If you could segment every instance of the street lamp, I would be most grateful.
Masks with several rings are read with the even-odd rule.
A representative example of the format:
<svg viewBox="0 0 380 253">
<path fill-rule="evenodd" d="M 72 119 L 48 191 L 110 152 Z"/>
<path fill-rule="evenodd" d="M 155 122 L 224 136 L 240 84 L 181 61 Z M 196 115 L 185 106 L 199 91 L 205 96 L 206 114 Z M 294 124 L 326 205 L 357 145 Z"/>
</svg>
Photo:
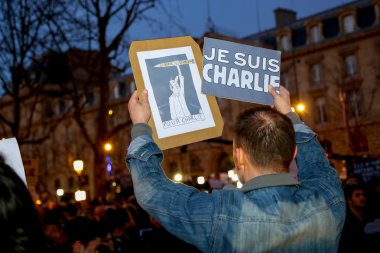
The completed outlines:
<svg viewBox="0 0 380 253">
<path fill-rule="evenodd" d="M 84 164 L 83 160 L 76 160 L 72 162 L 74 163 L 73 164 L 74 170 L 77 174 L 79 176 L 81 176 L 81 174 L 83 170 Z"/>
<path fill-rule="evenodd" d="M 112 149 L 112 144 L 111 144 L 107 142 L 106 144 L 105 142 L 104 149 L 107 151 L 111 151 Z"/>
<path fill-rule="evenodd" d="M 83 171 L 84 165 L 84 164 L 83 160 L 77 160 L 73 161 L 73 164 L 74 170 L 78 176 L 78 181 L 79 189 L 82 185 L 82 182 L 81 175 Z M 77 194 L 76 192 L 75 194 Z"/>
<path fill-rule="evenodd" d="M 183 179 L 183 177 L 181 173 L 178 173 L 174 175 L 174 180 L 178 182 L 181 182 Z"/>
<path fill-rule="evenodd" d="M 306 108 L 304 104 L 302 102 L 298 102 L 295 106 L 295 108 L 292 107 L 291 109 L 293 112 L 297 112 L 299 116 L 301 119 L 302 121 L 302 117 L 304 114 L 304 112 Z"/>
<path fill-rule="evenodd" d="M 60 197 L 64 195 L 64 190 L 62 189 L 57 189 L 56 194 L 56 195 Z"/>
<path fill-rule="evenodd" d="M 197 183 L 200 185 L 205 183 L 205 178 L 203 176 L 199 176 L 197 179 Z"/>
<path fill-rule="evenodd" d="M 75 192 L 75 199 L 77 202 L 86 200 L 86 191 L 78 190 Z"/>
<path fill-rule="evenodd" d="M 304 104 L 300 102 L 300 104 L 299 102 L 296 106 L 296 110 L 301 113 L 305 110 L 305 108 Z"/>
</svg>

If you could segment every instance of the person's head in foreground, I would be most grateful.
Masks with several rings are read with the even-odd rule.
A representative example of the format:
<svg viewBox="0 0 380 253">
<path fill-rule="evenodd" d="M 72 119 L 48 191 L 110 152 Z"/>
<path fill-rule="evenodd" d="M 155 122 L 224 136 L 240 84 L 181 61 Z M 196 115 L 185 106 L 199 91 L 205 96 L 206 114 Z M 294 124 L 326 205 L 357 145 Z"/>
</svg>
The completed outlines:
<svg viewBox="0 0 380 253">
<path fill-rule="evenodd" d="M 4 158 L 0 155 L 0 241 L 1 247 L 0 252 L 8 253 L 35 252 L 46 252 L 46 242 L 43 233 L 42 224 L 34 205 L 32 198 L 25 184 L 12 168 L 4 162 Z"/>
<path fill-rule="evenodd" d="M 295 133 L 291 122 L 287 117 L 273 109 L 268 107 L 261 106 L 244 112 L 240 114 L 235 124 L 234 129 L 233 155 L 237 173 L 241 183 L 245 183 L 252 178 L 261 175 L 286 172 L 289 172 L 289 166 L 295 155 L 296 150 Z"/>
</svg>

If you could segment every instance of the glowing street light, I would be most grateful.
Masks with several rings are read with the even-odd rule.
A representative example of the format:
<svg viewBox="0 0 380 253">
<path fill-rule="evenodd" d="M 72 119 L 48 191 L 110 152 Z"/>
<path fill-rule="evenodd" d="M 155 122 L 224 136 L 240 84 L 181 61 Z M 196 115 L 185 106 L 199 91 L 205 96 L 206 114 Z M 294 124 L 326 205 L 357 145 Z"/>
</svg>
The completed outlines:
<svg viewBox="0 0 380 253">
<path fill-rule="evenodd" d="M 198 178 L 197 176 L 197 182 L 200 186 L 201 185 L 205 183 L 205 178 L 203 176 L 199 176 Z"/>
<path fill-rule="evenodd" d="M 296 106 L 296 110 L 299 112 L 303 112 L 305 109 L 305 107 L 303 103 L 298 103 Z"/>
<path fill-rule="evenodd" d="M 114 112 L 111 108 L 109 111 L 108 109 L 108 115 L 111 116 L 112 116 Z"/>
<path fill-rule="evenodd" d="M 104 149 L 107 151 L 111 151 L 112 149 L 112 144 L 111 144 L 107 142 L 104 146 Z"/>
<path fill-rule="evenodd" d="M 75 193 L 75 199 L 77 202 L 86 200 L 86 192 L 81 190 L 77 190 Z"/>
<path fill-rule="evenodd" d="M 64 190 L 62 189 L 57 189 L 56 194 L 58 196 L 63 196 L 64 194 Z"/>
<path fill-rule="evenodd" d="M 84 163 L 83 160 L 75 160 L 73 163 L 74 171 L 78 174 L 76 175 L 80 176 L 82 172 L 84 167 Z"/>
<path fill-rule="evenodd" d="M 181 182 L 183 179 L 183 177 L 181 173 L 178 173 L 174 175 L 174 180 L 178 182 Z"/>
</svg>

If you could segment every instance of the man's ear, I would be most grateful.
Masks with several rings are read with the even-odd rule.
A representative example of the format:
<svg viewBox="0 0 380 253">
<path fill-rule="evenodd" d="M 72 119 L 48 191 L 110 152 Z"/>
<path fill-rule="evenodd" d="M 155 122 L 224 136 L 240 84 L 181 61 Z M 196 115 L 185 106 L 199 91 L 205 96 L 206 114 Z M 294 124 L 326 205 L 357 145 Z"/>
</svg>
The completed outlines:
<svg viewBox="0 0 380 253">
<path fill-rule="evenodd" d="M 293 160 L 294 160 L 297 154 L 298 150 L 297 145 L 295 145 L 293 156 Z"/>
<path fill-rule="evenodd" d="M 235 147 L 235 151 L 234 149 L 235 155 L 236 163 L 235 165 L 238 170 L 240 170 L 243 166 L 244 168 L 244 152 L 242 148 L 240 147 Z"/>
</svg>

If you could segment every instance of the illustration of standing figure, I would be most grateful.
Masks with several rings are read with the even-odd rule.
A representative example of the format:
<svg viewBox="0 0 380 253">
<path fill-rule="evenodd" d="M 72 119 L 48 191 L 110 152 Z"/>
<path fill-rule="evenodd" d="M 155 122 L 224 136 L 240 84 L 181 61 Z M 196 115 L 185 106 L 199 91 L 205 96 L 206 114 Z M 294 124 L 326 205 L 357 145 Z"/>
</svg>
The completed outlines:
<svg viewBox="0 0 380 253">
<path fill-rule="evenodd" d="M 181 73 L 178 62 L 177 62 L 176 66 L 178 71 L 178 75 L 176 76 L 174 80 L 172 78 L 169 82 L 169 86 L 171 91 L 172 91 L 172 95 L 169 97 L 169 101 L 171 118 L 172 120 L 175 119 L 183 117 L 190 116 L 191 115 L 186 103 L 185 96 L 184 82 L 184 78 Z"/>
<path fill-rule="evenodd" d="M 172 92 L 172 94 L 169 98 L 170 109 L 171 119 L 182 118 L 180 117 L 190 116 L 190 113 L 187 106 L 185 98 L 184 89 L 184 77 L 181 75 L 177 75 L 174 80 L 170 80 L 170 88 Z"/>
</svg>

